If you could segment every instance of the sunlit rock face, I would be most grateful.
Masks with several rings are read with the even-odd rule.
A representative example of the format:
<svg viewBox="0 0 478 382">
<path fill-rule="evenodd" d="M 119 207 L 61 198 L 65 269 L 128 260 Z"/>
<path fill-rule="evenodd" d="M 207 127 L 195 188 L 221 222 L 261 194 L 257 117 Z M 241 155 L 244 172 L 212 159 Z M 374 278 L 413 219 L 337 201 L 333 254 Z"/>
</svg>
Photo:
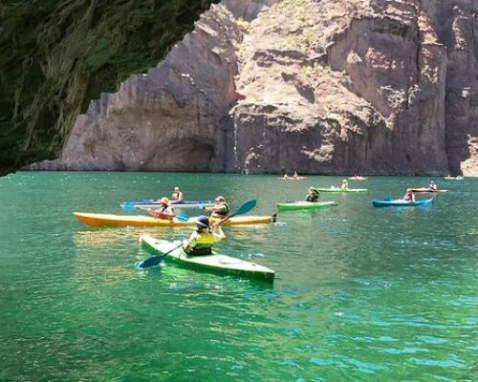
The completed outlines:
<svg viewBox="0 0 478 382">
<path fill-rule="evenodd" d="M 185 171 L 230 171 L 252 173 L 264 173 L 296 170 L 301 173 L 418 174 L 453 174 L 478 175 L 478 115 L 477 70 L 478 2 L 470 0 L 228 0 L 215 7 L 198 22 L 195 31 L 176 46 L 165 61 L 145 76 L 134 76 L 124 83 L 118 93 L 102 95 L 76 123 L 74 131 L 59 160 L 37 164 L 32 168 Z"/>
<path fill-rule="evenodd" d="M 111 94 L 103 94 L 100 99 L 91 103 L 87 113 L 79 117 L 62 155 L 58 160 L 44 162 L 32 168 L 78 170 L 123 170 L 146 171 L 150 170 L 181 171 L 225 171 L 232 168 L 233 158 L 233 126 L 229 111 L 237 102 L 234 79 L 238 69 L 236 51 L 243 35 L 233 15 L 223 5 L 215 5 L 197 23 L 195 30 L 175 46 L 164 61 L 145 75 L 135 75 L 124 82 L 118 92 Z"/>
<path fill-rule="evenodd" d="M 0 175 L 14 170 L 24 165 L 41 159 L 57 157 L 80 112 L 85 112 L 92 99 L 99 97 L 101 92 L 114 91 L 120 83 L 134 73 L 143 72 L 152 67 L 167 54 L 171 47 L 193 29 L 195 20 L 216 0 L 138 0 L 130 3 L 120 0 L 100 0 L 96 1 L 76 0 L 69 1 L 53 0 L 35 1 L 21 0 L 13 2 L 0 2 Z"/>
</svg>

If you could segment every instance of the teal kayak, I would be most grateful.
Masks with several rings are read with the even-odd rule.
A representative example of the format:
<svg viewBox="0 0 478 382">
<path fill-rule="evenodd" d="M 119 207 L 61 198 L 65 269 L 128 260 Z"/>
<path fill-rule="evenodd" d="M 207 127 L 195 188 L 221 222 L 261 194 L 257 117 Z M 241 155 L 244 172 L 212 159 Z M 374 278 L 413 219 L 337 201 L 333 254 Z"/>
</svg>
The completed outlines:
<svg viewBox="0 0 478 382">
<path fill-rule="evenodd" d="M 388 199 L 380 200 L 372 200 L 372 203 L 374 207 L 410 207 L 425 206 L 429 205 L 433 203 L 433 198 L 423 200 L 415 201 L 416 202 L 410 201 L 406 201 L 402 199 L 390 200 L 392 199 L 386 198 Z"/>
<path fill-rule="evenodd" d="M 207 270 L 214 272 L 223 273 L 270 282 L 274 281 L 275 271 L 258 264 L 219 254 L 214 250 L 212 255 L 200 256 L 190 256 L 185 253 L 181 247 L 177 248 L 180 243 L 179 241 L 171 241 L 155 239 L 147 234 L 143 234 L 140 238 L 141 246 L 150 252 L 160 255 L 169 252 L 164 258 L 175 262 L 180 265 Z"/>
<path fill-rule="evenodd" d="M 340 193 L 365 192 L 369 190 L 367 189 L 349 189 L 351 188 L 344 189 L 337 187 L 332 187 L 328 188 L 316 188 L 314 189 L 320 192 L 325 192 Z"/>
<path fill-rule="evenodd" d="M 277 207 L 279 211 L 301 210 L 305 210 L 325 208 L 326 207 L 337 206 L 337 203 L 333 202 L 334 201 L 320 202 L 295 201 L 297 202 L 277 203 Z"/>
</svg>

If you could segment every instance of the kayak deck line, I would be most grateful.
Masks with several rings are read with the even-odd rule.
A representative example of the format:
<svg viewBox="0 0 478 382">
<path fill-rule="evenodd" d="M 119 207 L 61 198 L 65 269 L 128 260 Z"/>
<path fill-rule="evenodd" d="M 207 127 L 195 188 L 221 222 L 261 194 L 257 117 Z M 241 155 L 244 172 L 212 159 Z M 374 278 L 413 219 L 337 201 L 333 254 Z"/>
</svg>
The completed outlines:
<svg viewBox="0 0 478 382">
<path fill-rule="evenodd" d="M 272 283 L 275 276 L 275 271 L 259 264 L 220 254 L 214 249 L 212 255 L 200 256 L 188 256 L 180 246 L 180 241 L 171 241 L 155 239 L 147 233 L 140 236 L 140 242 L 143 248 L 155 254 L 161 255 L 169 252 L 164 259 L 168 259 L 182 266 L 194 268 L 201 270 L 224 275 L 226 274 L 254 279 Z"/>
</svg>

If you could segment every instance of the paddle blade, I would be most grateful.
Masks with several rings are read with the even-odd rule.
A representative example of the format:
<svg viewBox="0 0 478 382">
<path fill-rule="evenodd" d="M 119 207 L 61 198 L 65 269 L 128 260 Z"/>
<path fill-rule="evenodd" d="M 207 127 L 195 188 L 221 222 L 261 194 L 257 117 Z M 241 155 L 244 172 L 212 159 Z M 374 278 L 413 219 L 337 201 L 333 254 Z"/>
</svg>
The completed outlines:
<svg viewBox="0 0 478 382">
<path fill-rule="evenodd" d="M 240 206 L 235 214 L 236 215 L 241 215 L 246 213 L 250 211 L 255 208 L 256 204 L 257 204 L 257 200 L 253 199 L 244 203 Z"/>
<path fill-rule="evenodd" d="M 180 214 L 176 216 L 176 220 L 180 222 L 187 222 L 189 220 L 189 216 L 185 214 Z"/>
<path fill-rule="evenodd" d="M 158 255 L 157 255 L 136 263 L 135 266 L 138 269 L 142 269 L 147 268 L 153 266 L 160 265 L 158 264 L 162 261 L 162 257 L 164 256 Z"/>
<path fill-rule="evenodd" d="M 123 208 L 124 209 L 128 211 L 134 211 L 135 209 L 135 204 L 133 203 L 128 203 L 126 202 L 121 205 Z"/>
</svg>

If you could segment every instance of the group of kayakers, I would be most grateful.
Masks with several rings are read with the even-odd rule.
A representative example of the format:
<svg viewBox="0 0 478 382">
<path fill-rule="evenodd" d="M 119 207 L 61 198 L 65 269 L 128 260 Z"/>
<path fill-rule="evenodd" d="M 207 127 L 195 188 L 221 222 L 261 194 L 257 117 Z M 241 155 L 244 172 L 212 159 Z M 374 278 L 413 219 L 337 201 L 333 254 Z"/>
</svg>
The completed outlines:
<svg viewBox="0 0 478 382">
<path fill-rule="evenodd" d="M 294 171 L 293 175 L 291 176 L 287 175 L 287 173 L 284 173 L 283 178 L 285 180 L 300 180 L 305 179 L 305 178 L 298 175 L 297 171 Z"/>
<path fill-rule="evenodd" d="M 208 216 L 202 215 L 195 219 L 196 228 L 188 239 L 184 241 L 183 247 L 186 253 L 193 255 L 206 255 L 210 254 L 214 244 L 226 237 L 219 224 L 215 223 L 211 225 Z M 167 197 L 162 197 L 159 201 L 159 208 L 147 210 L 150 215 L 158 219 L 173 220 L 176 215 L 170 201 Z M 210 212 L 210 217 L 219 220 L 226 218 L 230 211 L 228 204 L 223 196 L 219 196 L 215 198 L 215 205 L 211 207 L 203 207 L 204 212 Z M 184 202 L 184 195 L 179 187 L 175 187 L 172 196 L 172 201 L 177 203 Z"/>
<path fill-rule="evenodd" d="M 416 202 L 415 193 L 414 195 L 413 189 L 410 189 L 410 188 L 406 190 L 406 193 L 403 198 L 404 201 L 412 202 Z M 429 185 L 427 189 L 432 192 L 439 190 L 435 182 L 432 180 Z"/>
</svg>

